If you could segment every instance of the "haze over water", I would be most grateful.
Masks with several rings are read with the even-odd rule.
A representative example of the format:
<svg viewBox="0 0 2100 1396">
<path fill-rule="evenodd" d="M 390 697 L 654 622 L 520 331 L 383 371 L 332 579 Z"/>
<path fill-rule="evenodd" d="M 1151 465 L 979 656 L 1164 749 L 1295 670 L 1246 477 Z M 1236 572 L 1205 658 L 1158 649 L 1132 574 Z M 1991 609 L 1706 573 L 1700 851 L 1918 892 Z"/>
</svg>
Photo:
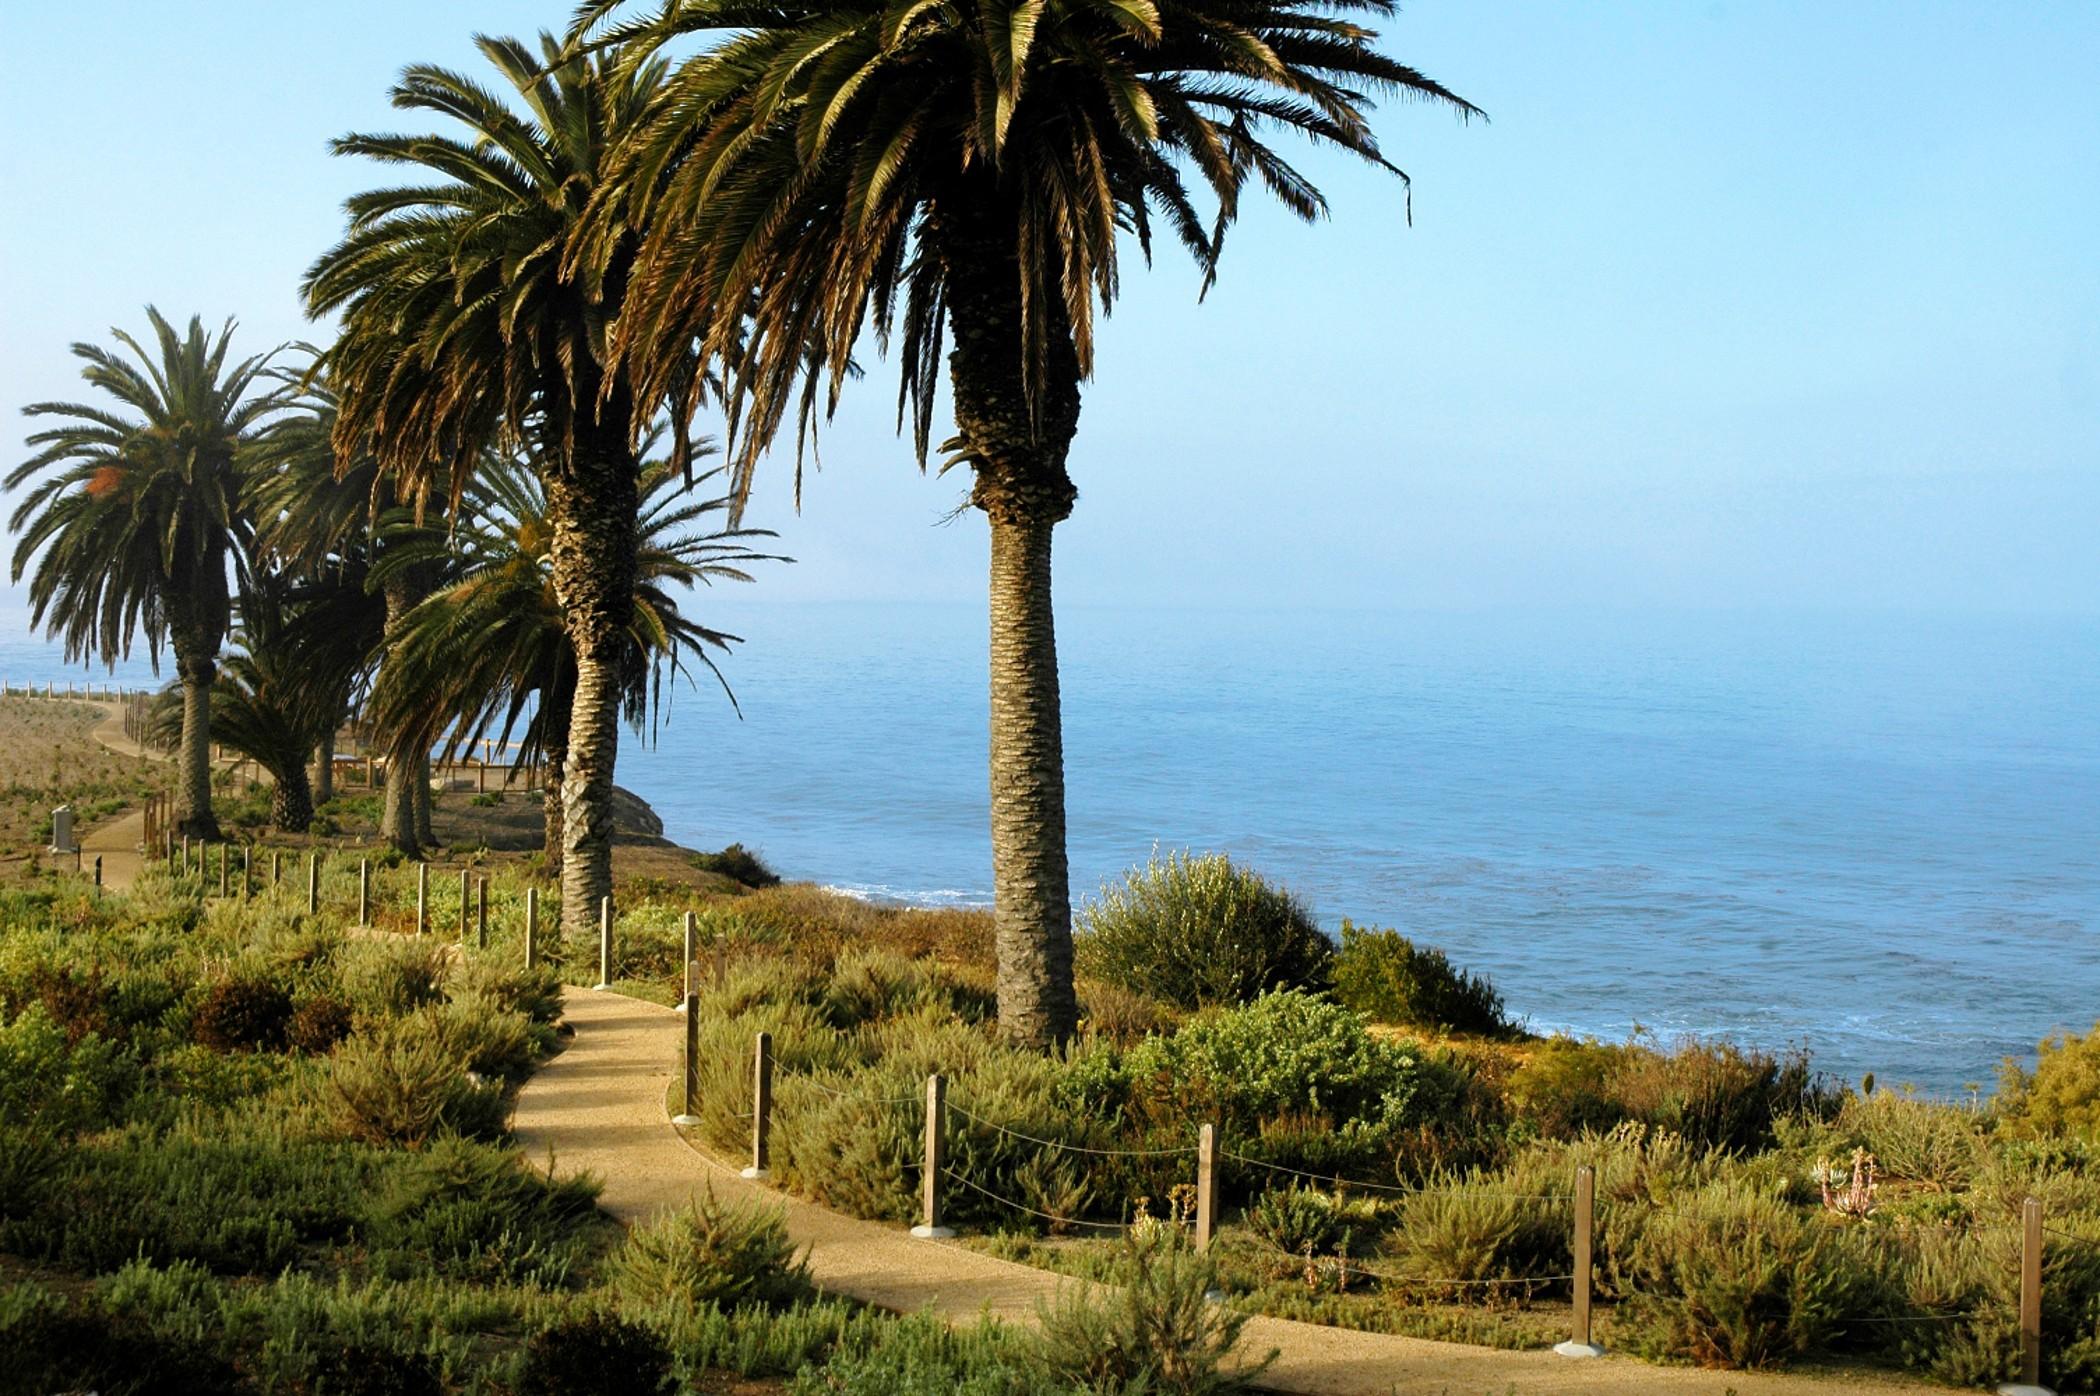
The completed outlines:
<svg viewBox="0 0 2100 1396">
<path fill-rule="evenodd" d="M 1407 614 L 1327 611 L 1117 611 L 1069 605 L 1061 617 L 1073 886 L 1081 900 L 1157 847 L 1226 850 L 1300 892 L 1322 921 L 1396 926 L 1494 978 L 1512 1010 L 1540 1030 L 1722 1034 L 1760 1045 L 1806 1044 L 1824 1069 L 1957 1093 L 2057 1028 L 2090 1029 L 2100 1001 L 2100 620 L 1861 616 Z M 675 840 L 708 848 L 741 840 L 785 873 L 878 897 L 938 903 L 989 901 L 983 622 L 975 606 L 743 603 L 721 621 L 750 640 L 726 665 L 746 717 L 738 723 L 718 693 L 680 691 L 656 748 L 625 740 L 619 780 L 655 804 Z M 72 675 L 15 620 L 0 665 L 14 681 Z"/>
</svg>

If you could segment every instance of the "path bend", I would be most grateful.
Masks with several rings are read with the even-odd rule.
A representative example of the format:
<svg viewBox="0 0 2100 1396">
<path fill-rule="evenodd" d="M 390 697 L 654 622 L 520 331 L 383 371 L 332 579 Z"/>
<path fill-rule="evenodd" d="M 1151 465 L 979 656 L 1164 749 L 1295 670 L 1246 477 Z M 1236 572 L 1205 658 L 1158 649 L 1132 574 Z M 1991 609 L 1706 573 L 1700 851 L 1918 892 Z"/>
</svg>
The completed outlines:
<svg viewBox="0 0 2100 1396">
<path fill-rule="evenodd" d="M 1031 1324 L 1039 1303 L 1075 1281 L 949 1243 L 916 1240 L 899 1227 L 850 1218 L 750 1181 L 671 1126 L 664 1106 L 684 1039 L 678 1011 L 617 993 L 566 990 L 565 1018 L 575 1033 L 568 1048 L 541 1068 L 520 1091 L 514 1123 L 516 1138 L 534 1164 L 595 1174 L 602 1182 L 601 1207 L 630 1226 L 712 1189 L 721 1198 L 760 1199 L 784 1207 L 790 1236 L 807 1254 L 818 1287 L 898 1312 L 932 1309 L 953 1323 L 972 1322 L 984 1314 Z M 1617 1393 L 1685 1393 L 1689 1396 L 1831 1396 L 1863 1390 L 1876 1396 L 1945 1396 L 1947 1389 L 1868 1372 L 1837 1379 L 1794 1373 L 1711 1372 L 1660 1366 L 1620 1357 L 1573 1361 L 1547 1352 L 1502 1350 L 1257 1317 L 1248 1322 L 1241 1345 L 1248 1354 L 1280 1350 L 1263 1386 L 1306 1396 L 1613 1396 Z"/>
</svg>

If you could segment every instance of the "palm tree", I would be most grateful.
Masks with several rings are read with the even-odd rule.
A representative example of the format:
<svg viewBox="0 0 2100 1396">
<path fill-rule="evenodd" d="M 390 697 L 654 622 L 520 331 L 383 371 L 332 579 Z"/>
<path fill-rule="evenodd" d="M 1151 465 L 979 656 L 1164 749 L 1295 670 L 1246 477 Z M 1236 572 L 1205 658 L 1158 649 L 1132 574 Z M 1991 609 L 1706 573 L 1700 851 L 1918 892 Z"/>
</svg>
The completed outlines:
<svg viewBox="0 0 2100 1396">
<path fill-rule="evenodd" d="M 577 663 L 552 581 L 551 524 L 538 470 L 508 461 L 484 464 L 469 488 L 449 545 L 455 579 L 410 610 L 390 642 L 388 663 L 373 693 L 373 718 L 389 730 L 415 731 L 425 751 L 448 731 L 455 745 L 471 745 L 491 735 L 507 744 L 518 736 L 518 759 L 547 770 L 544 853 L 551 867 L 562 862 L 561 788 Z M 725 651 L 738 637 L 707 627 L 681 612 L 676 592 L 720 580 L 750 581 L 749 563 L 780 559 L 751 550 L 750 541 L 774 536 L 766 530 L 703 527 L 729 507 L 727 498 L 695 499 L 668 461 L 647 466 L 640 489 L 637 582 L 622 664 L 622 716 L 638 734 L 662 706 L 665 681 L 686 673 L 689 656 L 721 678 L 709 651 Z M 379 573 L 414 560 L 399 552 L 380 566 Z"/>
<path fill-rule="evenodd" d="M 235 649 L 225 657 L 209 694 L 213 733 L 220 745 L 251 758 L 271 775 L 273 784 L 272 825 L 287 833 L 302 833 L 311 825 L 315 804 L 306 766 L 322 731 L 339 721 L 340 710 L 331 706 L 328 690 L 309 682 L 310 651 L 295 639 L 294 604 L 285 578 L 254 578 L 242 596 L 239 627 L 234 633 Z M 182 721 L 179 704 L 170 701 L 156 716 L 156 727 L 169 735 Z"/>
<path fill-rule="evenodd" d="M 156 670 L 163 641 L 172 642 L 183 701 L 176 828 L 190 837 L 217 839 L 210 789 L 210 693 L 232 610 L 233 570 L 242 568 L 251 530 L 241 507 L 239 458 L 279 402 L 264 378 L 268 355 L 229 362 L 232 320 L 212 337 L 194 316 L 183 335 L 150 306 L 153 352 L 125 331 L 111 331 L 124 353 L 82 342 L 72 346 L 85 380 L 109 401 L 36 403 L 25 412 L 61 422 L 27 438 L 37 453 L 7 476 L 7 489 L 44 477 L 16 509 L 10 524 L 19 535 L 11 572 L 17 582 L 40 551 L 30 588 L 34 623 L 62 636 L 68 660 L 93 656 L 113 667 L 142 632 Z"/>
<path fill-rule="evenodd" d="M 352 135 L 335 142 L 335 151 L 414 167 L 421 183 L 351 198 L 348 235 L 310 269 L 305 288 L 313 313 L 341 312 L 341 336 L 327 358 L 342 403 L 338 451 L 371 444 L 382 470 L 422 490 L 444 477 L 455 509 L 486 450 L 530 443 L 545 472 L 551 579 L 577 663 L 562 796 L 564 929 L 584 936 L 611 884 L 612 791 L 637 565 L 636 521 L 642 472 L 636 437 L 656 411 L 607 359 L 609 327 L 621 304 L 628 238 L 605 233 L 606 254 L 589 269 L 568 268 L 561 257 L 613 146 L 657 93 L 665 67 L 562 57 L 559 44 L 543 34 L 538 53 L 512 39 L 481 38 L 477 45 L 523 102 L 523 113 L 466 76 L 428 65 L 409 68 L 392 93 L 397 108 L 441 114 L 464 127 L 465 139 L 439 135 Z M 684 451 L 684 417 L 673 449 Z"/>
<path fill-rule="evenodd" d="M 1095 307 L 1110 308 L 1119 282 L 1118 242 L 1129 233 L 1149 260 L 1156 219 L 1193 255 L 1207 286 L 1250 179 L 1308 221 L 1326 213 L 1323 196 L 1270 142 L 1274 131 L 1332 145 L 1391 171 L 1369 127 L 1370 93 L 1427 99 L 1470 117 L 1472 105 L 1373 47 L 1377 35 L 1350 15 L 1390 16 L 1392 0 L 865 0 L 756 6 L 733 0 L 681 0 L 631 24 L 611 22 L 625 0 L 590 0 L 577 12 L 574 45 L 640 64 L 678 37 L 719 31 L 714 47 L 680 66 L 594 201 L 589 231 L 570 248 L 575 266 L 602 267 L 642 229 L 617 343 L 641 394 L 673 391 L 695 340 L 731 375 L 732 465 L 741 499 L 756 461 L 792 414 L 799 448 L 836 404 L 864 328 L 901 360 L 900 410 L 925 466 L 944 349 L 956 426 L 942 463 L 972 468 L 971 502 L 990 520 L 991 795 L 1000 1025 L 1014 1039 L 1047 1044 L 1075 1029 L 1059 695 L 1051 594 L 1052 532 L 1077 499 L 1066 463 L 1093 357 Z M 1216 205 L 1206 218 L 1190 191 L 1200 184 Z"/>
<path fill-rule="evenodd" d="M 328 607 L 305 606 L 294 628 L 312 684 L 335 694 L 338 714 L 347 714 L 354 696 L 388 661 L 384 639 L 441 578 L 429 565 L 393 567 L 383 583 L 374 578 L 378 563 L 390 550 L 413 549 L 422 557 L 442 533 L 417 521 L 423 499 L 397 496 L 395 478 L 383 474 L 368 443 L 339 451 L 339 402 L 319 355 L 306 373 L 286 376 L 297 392 L 288 409 L 262 433 L 250 455 L 248 488 L 258 526 L 257 548 L 330 599 Z M 418 856 L 430 841 L 428 752 L 390 733 L 380 835 L 405 856 Z M 332 725 L 322 739 L 316 763 L 332 763 Z"/>
</svg>

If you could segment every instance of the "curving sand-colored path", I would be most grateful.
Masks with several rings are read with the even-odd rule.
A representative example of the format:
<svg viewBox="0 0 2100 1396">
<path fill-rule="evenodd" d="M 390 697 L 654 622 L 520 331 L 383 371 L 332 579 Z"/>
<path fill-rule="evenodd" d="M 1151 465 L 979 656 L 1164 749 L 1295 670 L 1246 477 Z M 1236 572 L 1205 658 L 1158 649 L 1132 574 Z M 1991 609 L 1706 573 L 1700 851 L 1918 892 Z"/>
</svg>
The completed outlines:
<svg viewBox="0 0 2100 1396">
<path fill-rule="evenodd" d="M 612 993 L 570 990 L 564 1016 L 575 1032 L 571 1045 L 527 1082 L 518 1099 L 514 1130 L 529 1158 L 563 1172 L 588 1171 L 603 1180 L 602 1207 L 629 1225 L 711 1188 L 721 1197 L 761 1197 L 785 1206 L 790 1235 L 809 1252 L 811 1271 L 822 1288 L 896 1311 L 934 1310 L 954 1321 L 969 1322 L 984 1313 L 1023 1323 L 1032 1321 L 1038 1302 L 1072 1281 L 946 1243 L 913 1239 L 901 1228 L 849 1218 L 749 1181 L 680 1134 L 668 1121 L 664 1104 L 683 1040 L 682 1019 L 675 1010 Z M 1657 1366 L 1623 1358 L 1573 1360 L 1545 1352 L 1513 1352 L 1257 1318 L 1248 1324 L 1242 1344 L 1248 1353 L 1281 1350 L 1263 1385 L 1310 1396 L 1530 1396 L 1536 1393 L 1691 1393 L 1695 1396 L 1832 1396 L 1850 1390 L 1893 1396 L 1944 1395 L 1947 1388 L 1867 1375 L 1833 1379 L 1797 1374 L 1718 1373 Z"/>
</svg>

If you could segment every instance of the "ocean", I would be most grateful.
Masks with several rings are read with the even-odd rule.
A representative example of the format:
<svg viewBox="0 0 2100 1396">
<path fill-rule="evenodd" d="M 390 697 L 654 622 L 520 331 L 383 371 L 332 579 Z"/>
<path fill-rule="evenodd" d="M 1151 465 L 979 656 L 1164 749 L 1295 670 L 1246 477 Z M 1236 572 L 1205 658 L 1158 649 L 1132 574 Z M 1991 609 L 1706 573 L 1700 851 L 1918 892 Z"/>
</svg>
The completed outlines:
<svg viewBox="0 0 2100 1396">
<path fill-rule="evenodd" d="M 1394 926 L 1494 979 L 1512 1012 L 1535 1029 L 1620 1038 L 1720 1035 L 1763 1047 L 1806 1046 L 1825 1070 L 1952 1095 L 1990 1084 L 2003 1057 L 2031 1061 L 2039 1037 L 2100 1019 L 2100 620 L 1866 615 L 1466 614 L 1111 610 L 1072 606 L 1060 612 L 1072 881 L 1079 903 L 1157 849 L 1222 850 L 1298 892 L 1323 923 Z M 989 902 L 983 619 L 977 606 L 744 603 L 717 621 L 748 639 L 724 664 L 743 717 L 712 687 L 678 691 L 655 742 L 625 738 L 619 780 L 654 804 L 674 840 L 706 848 L 742 841 L 786 874 L 872 897 L 945 905 Z M 75 677 L 16 620 L 0 650 L 0 678 Z"/>
</svg>

